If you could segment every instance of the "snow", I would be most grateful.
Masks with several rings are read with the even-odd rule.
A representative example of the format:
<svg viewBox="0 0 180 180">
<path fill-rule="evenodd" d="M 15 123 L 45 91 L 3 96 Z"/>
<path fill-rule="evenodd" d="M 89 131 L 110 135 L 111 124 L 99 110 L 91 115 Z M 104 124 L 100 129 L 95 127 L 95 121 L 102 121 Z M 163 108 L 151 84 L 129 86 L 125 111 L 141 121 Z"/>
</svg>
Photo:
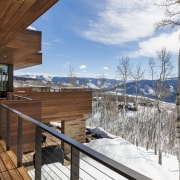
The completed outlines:
<svg viewBox="0 0 180 180">
<path fill-rule="evenodd" d="M 175 156 L 167 154 L 163 154 L 163 164 L 162 166 L 158 164 L 158 158 L 152 150 L 146 151 L 143 147 L 138 147 L 128 142 L 120 137 L 109 134 L 111 133 L 105 132 L 102 128 L 92 127 L 87 127 L 91 132 L 100 135 L 102 138 L 95 140 L 93 140 L 85 145 L 89 147 L 124 165 L 154 180 L 178 180 L 179 175 L 178 164 L 177 158 Z M 94 179 L 90 176 L 93 175 L 99 180 L 104 179 L 102 180 L 111 179 L 100 172 L 98 173 L 94 171 L 96 170 L 93 166 L 98 167 L 99 170 L 103 172 L 117 180 L 121 180 L 126 179 L 108 169 L 85 155 L 81 153 L 80 168 L 81 166 L 80 175 L 82 179 L 89 180 Z M 69 176 L 69 166 L 64 166 L 59 163 L 55 163 L 47 165 L 43 165 L 42 172 L 42 179 L 58 179 L 58 176 L 62 177 L 63 180 L 70 178 L 64 175 L 65 174 Z M 30 170 L 29 173 L 34 178 L 34 170 Z"/>
<path fill-rule="evenodd" d="M 155 180 L 155 179 L 160 180 L 175 180 L 176 177 L 173 175 L 166 169 L 162 167 L 157 162 L 157 160 L 150 150 L 150 152 L 148 152 L 144 151 L 137 147 L 120 138 L 112 139 L 107 139 L 103 138 L 105 139 L 100 139 L 93 141 L 88 144 L 88 146 L 97 151 L 102 153 L 116 161 L 129 167 L 142 174 Z"/>
<path fill-rule="evenodd" d="M 61 128 L 61 121 L 52 121 L 51 120 L 50 125 L 54 127 Z"/>
<path fill-rule="evenodd" d="M 98 127 L 90 128 L 92 127 L 87 127 L 87 128 L 91 133 L 92 134 L 96 134 L 98 137 L 103 138 L 109 138 L 112 139 L 117 137 L 113 135 L 105 131 L 103 131 L 105 130 L 99 127 Z"/>
<path fill-rule="evenodd" d="M 100 89 L 100 88 L 96 86 L 96 85 L 91 82 L 88 82 L 87 85 L 89 88 L 96 89 Z"/>
</svg>

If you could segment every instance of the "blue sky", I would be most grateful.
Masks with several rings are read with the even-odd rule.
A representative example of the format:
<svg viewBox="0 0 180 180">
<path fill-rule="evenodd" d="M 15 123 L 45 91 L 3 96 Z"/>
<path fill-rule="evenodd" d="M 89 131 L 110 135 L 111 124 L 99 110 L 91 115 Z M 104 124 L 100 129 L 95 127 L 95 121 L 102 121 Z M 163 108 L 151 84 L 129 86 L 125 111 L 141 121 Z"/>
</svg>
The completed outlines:
<svg viewBox="0 0 180 180">
<path fill-rule="evenodd" d="M 148 60 L 152 57 L 156 57 L 156 52 L 165 47 L 173 53 L 174 75 L 177 75 L 177 54 L 179 50 L 179 30 L 177 29 L 155 31 L 155 23 L 162 19 L 164 16 L 162 8 L 153 4 L 158 1 L 148 0 L 133 0 L 129 1 L 125 0 L 61 0 L 56 4 L 29 27 L 30 28 L 42 31 L 42 42 L 43 64 L 14 72 L 17 74 L 42 74 L 58 76 L 68 76 L 70 67 L 72 67 L 75 75 L 78 76 L 99 77 L 103 76 L 107 78 L 117 78 L 116 69 L 120 57 L 129 57 L 134 67 L 139 63 L 141 64 L 142 68 L 145 72 L 145 78 L 149 78 L 150 72 L 149 74 Z"/>
</svg>

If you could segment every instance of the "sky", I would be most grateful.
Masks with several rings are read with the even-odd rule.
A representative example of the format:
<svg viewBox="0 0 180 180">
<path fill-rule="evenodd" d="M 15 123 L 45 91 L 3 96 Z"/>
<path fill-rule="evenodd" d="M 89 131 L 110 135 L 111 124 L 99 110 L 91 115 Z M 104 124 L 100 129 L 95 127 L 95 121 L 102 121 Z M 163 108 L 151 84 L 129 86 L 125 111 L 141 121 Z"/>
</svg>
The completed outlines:
<svg viewBox="0 0 180 180">
<path fill-rule="evenodd" d="M 164 48 L 172 52 L 172 59 L 174 67 L 173 76 L 177 76 L 177 56 L 179 49 L 179 32 L 178 28 L 170 29 L 166 28 L 155 30 L 155 24 L 161 20 L 164 16 L 164 9 L 156 4 L 161 0 L 130 0 L 132 1 L 122 0 L 61 0 L 50 9 L 30 26 L 31 29 L 42 31 L 42 43 L 43 63 L 40 65 L 15 71 L 15 75 L 24 74 L 42 74 L 54 76 L 69 76 L 70 69 L 72 70 L 75 76 L 88 77 L 96 77 L 117 78 L 117 68 L 119 61 L 122 57 L 127 57 L 129 58 L 134 70 L 139 63 L 145 73 L 143 78 L 150 78 L 150 74 L 148 60 L 152 57 L 156 58 L 157 52 Z"/>
</svg>

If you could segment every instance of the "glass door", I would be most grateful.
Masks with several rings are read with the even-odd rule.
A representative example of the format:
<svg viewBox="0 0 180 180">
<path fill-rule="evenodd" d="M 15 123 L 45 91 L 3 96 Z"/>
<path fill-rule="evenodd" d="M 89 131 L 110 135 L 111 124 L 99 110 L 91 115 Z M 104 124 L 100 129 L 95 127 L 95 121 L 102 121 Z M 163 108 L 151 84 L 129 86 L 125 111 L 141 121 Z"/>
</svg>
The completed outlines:
<svg viewBox="0 0 180 180">
<path fill-rule="evenodd" d="M 0 97 L 6 97 L 7 96 L 7 92 L 8 80 L 8 65 L 0 65 Z"/>
</svg>

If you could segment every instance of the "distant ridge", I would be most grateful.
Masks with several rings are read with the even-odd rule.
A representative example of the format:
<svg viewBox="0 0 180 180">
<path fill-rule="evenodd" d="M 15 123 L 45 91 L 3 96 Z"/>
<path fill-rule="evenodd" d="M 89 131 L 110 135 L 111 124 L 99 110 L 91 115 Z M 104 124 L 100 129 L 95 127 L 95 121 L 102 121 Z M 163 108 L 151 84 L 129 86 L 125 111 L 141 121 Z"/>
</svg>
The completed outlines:
<svg viewBox="0 0 180 180">
<path fill-rule="evenodd" d="M 79 87 L 85 87 L 93 89 L 101 89 L 107 91 L 115 91 L 119 93 L 124 93 L 122 81 L 114 79 L 102 78 L 81 77 L 75 77 L 75 85 Z M 62 83 L 67 84 L 70 82 L 70 78 L 68 77 L 51 76 L 37 75 L 23 75 L 19 76 L 14 76 L 14 78 L 17 82 L 18 80 L 25 81 L 29 80 L 34 81 L 32 80 L 37 81 L 36 80 L 44 82 L 45 85 L 47 82 Z M 138 90 L 137 94 L 140 96 L 150 97 L 151 98 L 155 98 L 154 93 L 152 86 L 152 81 L 150 80 L 142 80 L 138 82 Z M 168 102 L 175 103 L 177 91 L 177 78 L 168 78 L 166 82 L 166 88 L 169 92 L 168 96 L 163 98 L 162 100 Z M 135 82 L 133 81 L 128 81 L 127 84 L 127 94 L 131 95 L 135 95 Z"/>
</svg>

